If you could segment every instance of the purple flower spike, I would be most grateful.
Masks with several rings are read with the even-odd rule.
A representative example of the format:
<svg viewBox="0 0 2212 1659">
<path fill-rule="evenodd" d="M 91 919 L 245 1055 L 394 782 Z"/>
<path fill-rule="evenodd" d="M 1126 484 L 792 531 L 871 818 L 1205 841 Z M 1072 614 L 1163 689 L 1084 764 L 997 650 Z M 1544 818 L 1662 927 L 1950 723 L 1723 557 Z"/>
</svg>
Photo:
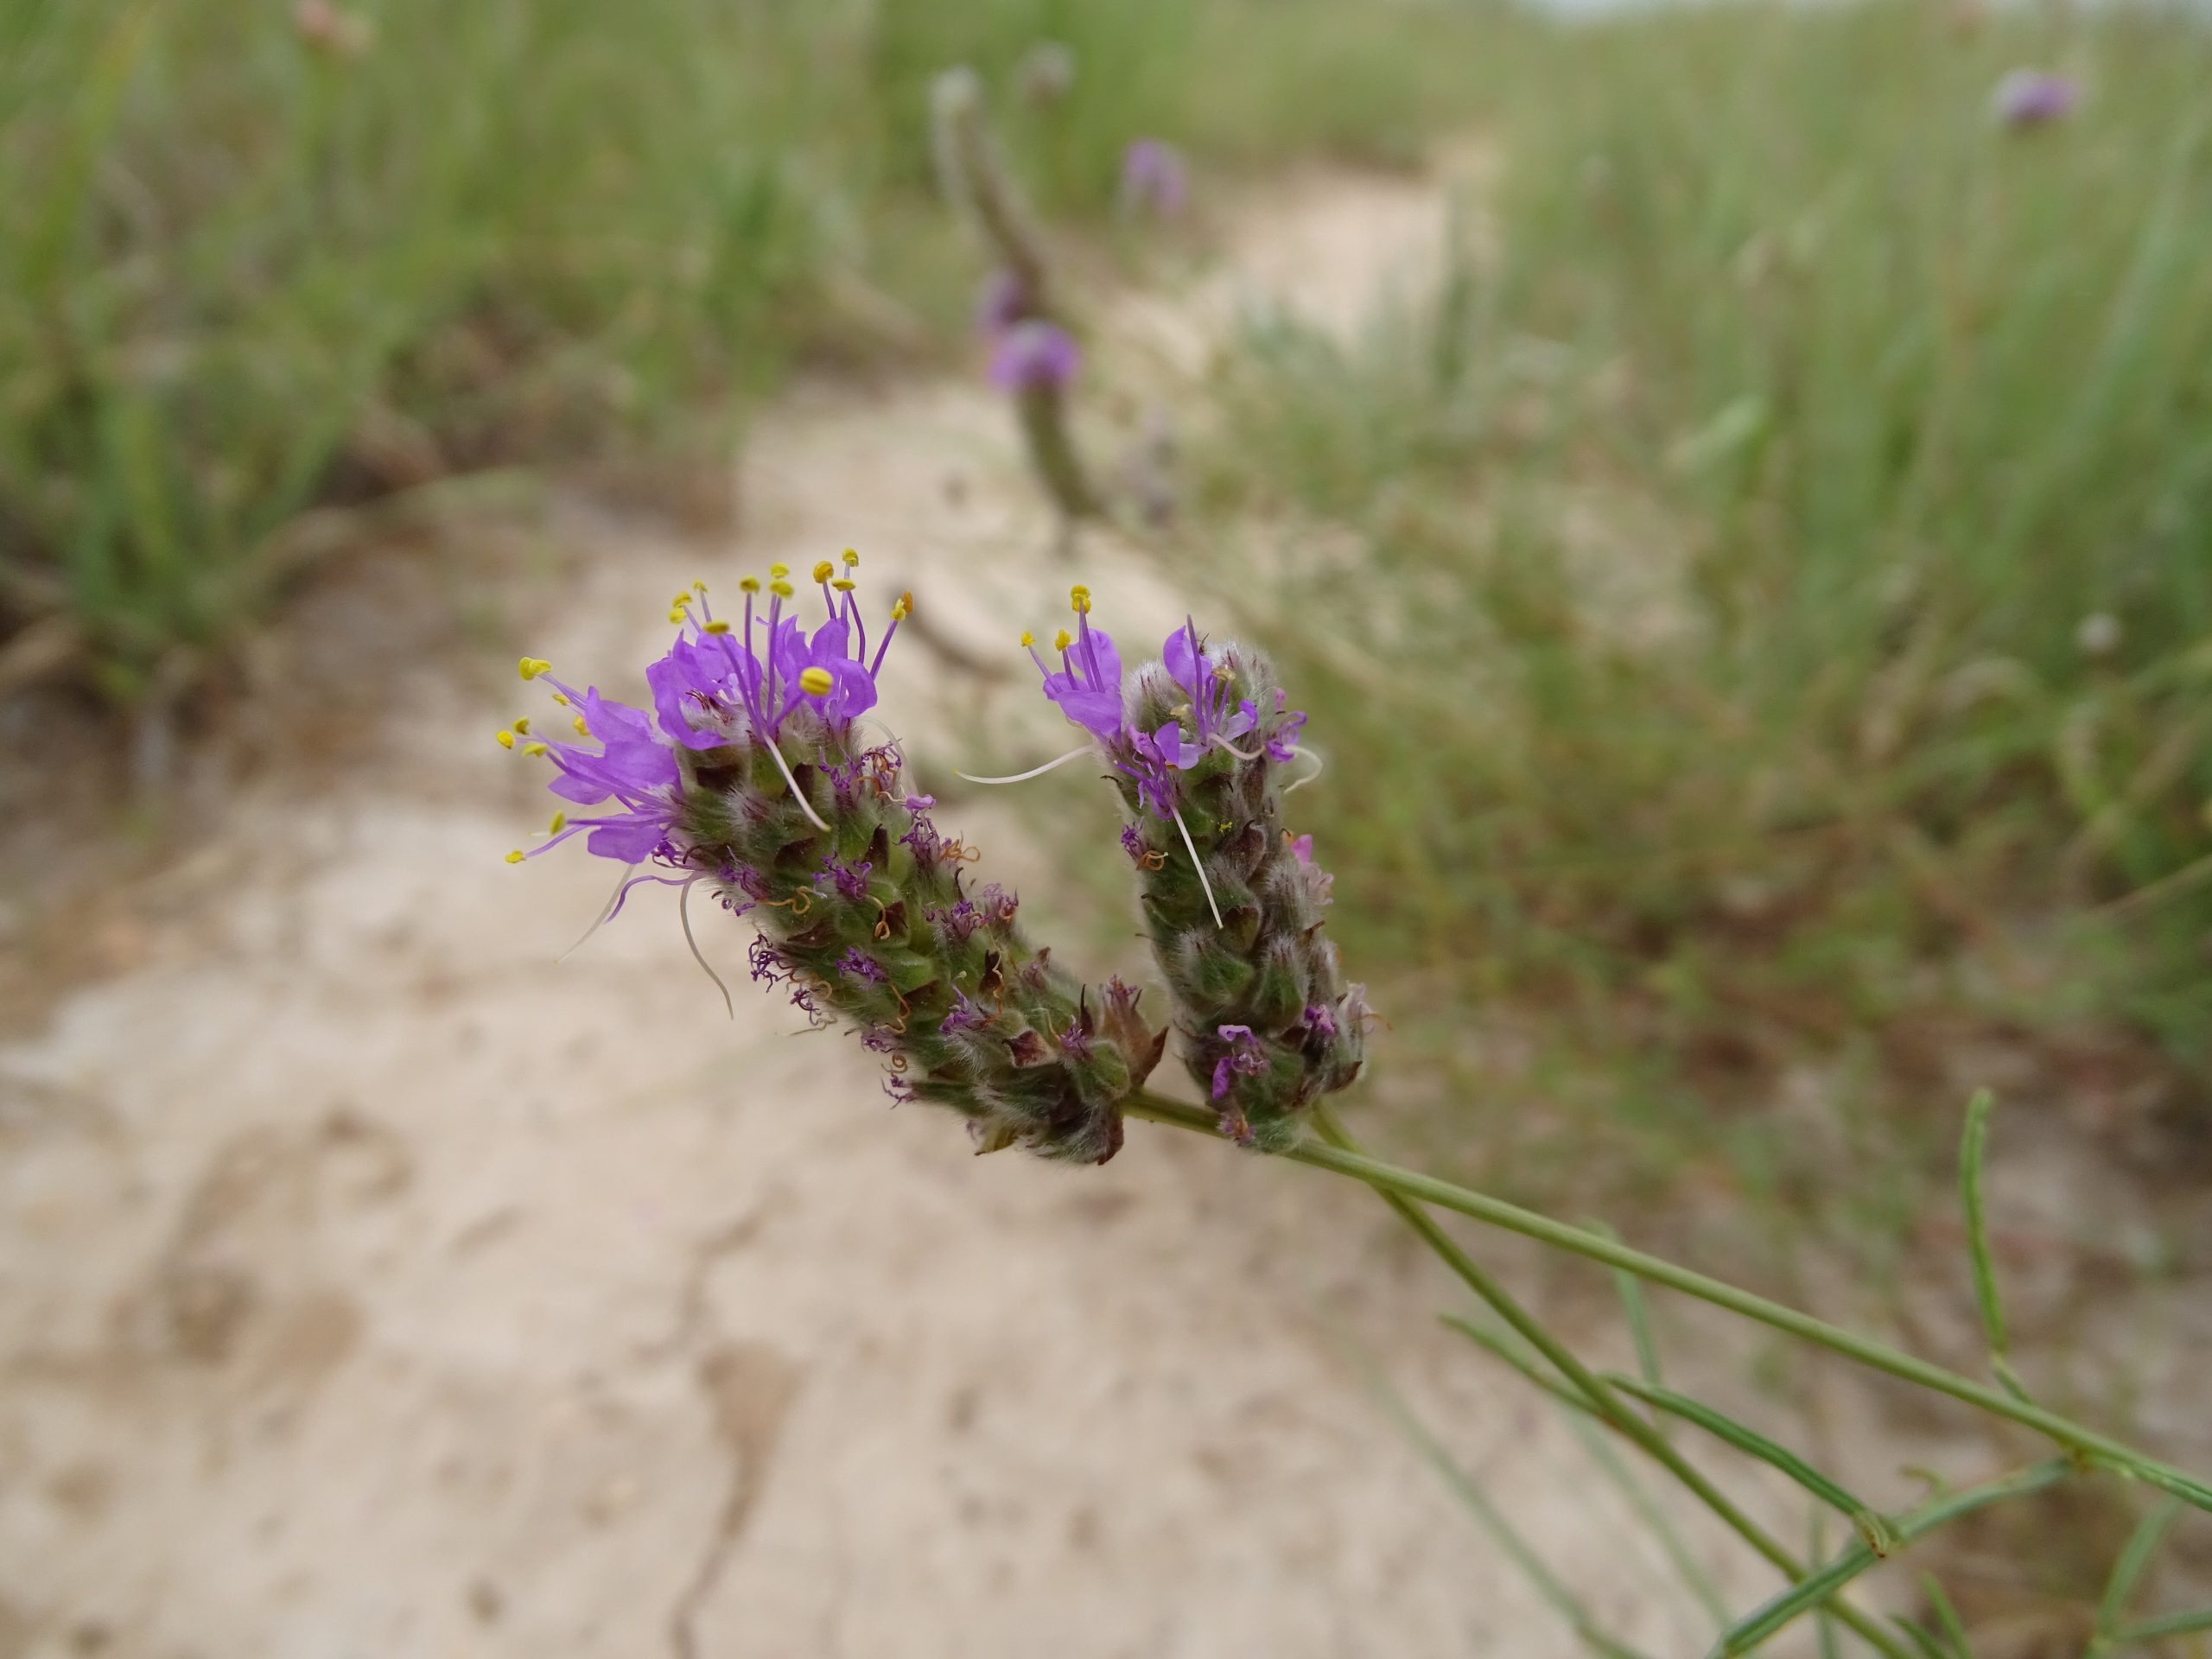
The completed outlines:
<svg viewBox="0 0 2212 1659">
<path fill-rule="evenodd" d="M 995 388 L 1007 392 L 1063 389 L 1072 381 L 1081 365 L 1081 352 L 1071 336 L 1054 323 L 1033 319 L 1016 322 L 999 337 L 989 366 L 989 380 Z"/>
<path fill-rule="evenodd" d="M 1150 212 L 1164 218 L 1179 213 L 1185 200 L 1187 181 L 1182 156 L 1175 148 L 1161 140 L 1147 137 L 1134 141 L 1124 153 L 1120 194 L 1125 210 Z"/>
<path fill-rule="evenodd" d="M 2037 127 L 2061 120 L 2072 113 L 2080 99 L 2080 90 L 2076 81 L 2064 75 L 2022 68 L 2006 73 L 1992 93 L 1992 113 L 2002 124 L 2017 129 Z"/>
</svg>

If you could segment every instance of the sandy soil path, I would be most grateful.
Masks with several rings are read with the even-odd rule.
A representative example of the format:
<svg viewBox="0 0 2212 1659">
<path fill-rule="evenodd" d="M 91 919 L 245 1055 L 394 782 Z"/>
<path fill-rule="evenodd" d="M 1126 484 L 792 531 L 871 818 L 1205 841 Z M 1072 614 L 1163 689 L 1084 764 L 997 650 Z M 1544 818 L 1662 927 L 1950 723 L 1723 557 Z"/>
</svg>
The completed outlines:
<svg viewBox="0 0 2212 1659">
<path fill-rule="evenodd" d="M 375 736 L 339 777 L 263 776 L 143 900 L 153 942 L 130 969 L 79 990 L 0 1065 L 0 1655 L 313 1659 L 406 1656 L 1122 1656 L 1562 1654 L 1574 1649 L 1365 1393 L 1352 1353 L 1374 1357 L 1612 1624 L 1661 1654 L 1696 1651 L 1707 1633 L 1552 1415 L 1433 1332 L 1451 1287 L 1404 1249 L 1366 1195 L 1160 1129 L 1100 1172 L 976 1157 L 950 1119 L 887 1107 L 868 1057 L 744 984 L 741 942 L 724 930 L 708 943 L 738 994 L 734 1024 L 684 954 L 667 906 L 642 902 L 569 962 L 553 962 L 602 899 L 602 874 L 582 856 L 505 869 L 497 855 L 543 814 L 537 782 L 487 742 L 510 708 L 429 664 L 377 698 Z M 1046 540 L 999 407 L 964 385 L 801 391 L 760 423 L 745 465 L 736 544 L 702 544 L 571 517 L 607 553 L 543 598 L 537 650 L 612 687 L 659 647 L 656 599 L 687 582 L 858 543 L 981 649 L 1058 613 L 1067 575 L 1027 552 Z M 1201 342 L 1235 294 L 1270 291 L 1341 322 L 1420 264 L 1439 233 L 1442 196 L 1430 186 L 1321 178 L 1268 201 L 1198 304 L 1130 322 Z M 925 771 L 962 749 L 1018 750 L 1020 728 L 909 652 L 888 695 Z M 955 818 L 1090 969 L 1113 966 L 1114 945 L 1009 818 L 980 801 Z M 1163 628 L 1176 602 L 1157 571 L 1099 545 L 1084 573 L 1121 616 Z M 1728 1581 L 1739 1601 L 1765 1586 L 1741 1561 Z"/>
</svg>

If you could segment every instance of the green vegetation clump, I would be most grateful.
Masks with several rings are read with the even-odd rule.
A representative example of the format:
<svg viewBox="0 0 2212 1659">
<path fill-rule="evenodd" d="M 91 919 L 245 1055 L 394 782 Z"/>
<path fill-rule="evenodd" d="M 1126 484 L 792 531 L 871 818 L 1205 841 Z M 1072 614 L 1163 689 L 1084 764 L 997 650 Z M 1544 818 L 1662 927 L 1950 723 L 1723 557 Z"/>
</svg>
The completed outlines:
<svg viewBox="0 0 2212 1659">
<path fill-rule="evenodd" d="M 1273 162 L 1303 150 L 1409 161 L 1459 94 L 1448 70 L 1476 38 L 1463 15 L 1413 5 L 1369 19 L 1319 0 L 754 3 L 704 0 L 384 0 L 340 6 L 321 0 L 31 0 L 0 20 L 0 652 L 35 627 L 122 703 L 222 652 L 270 604 L 302 557 L 284 531 L 309 506 L 357 502 L 487 463 L 550 461 L 621 437 L 708 448 L 746 402 L 797 359 L 868 360 L 958 337 L 970 297 L 971 260 L 934 198 L 926 135 L 927 90 L 939 70 L 969 61 L 985 75 L 1040 209 L 1076 217 L 1110 206 L 1124 145 L 1150 132 L 1225 164 Z M 1020 65 L 1046 41 L 1075 71 L 1058 96 L 1023 99 Z"/>
</svg>

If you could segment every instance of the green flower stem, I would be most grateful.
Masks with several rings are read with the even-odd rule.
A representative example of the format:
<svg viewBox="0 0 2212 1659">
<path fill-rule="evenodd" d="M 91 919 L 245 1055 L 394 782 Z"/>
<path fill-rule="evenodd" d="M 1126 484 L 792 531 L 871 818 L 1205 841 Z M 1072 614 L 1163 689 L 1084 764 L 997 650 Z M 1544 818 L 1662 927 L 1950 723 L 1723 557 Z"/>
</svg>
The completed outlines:
<svg viewBox="0 0 2212 1659">
<path fill-rule="evenodd" d="M 2149 1484 L 2212 1513 L 2212 1485 L 2064 1416 L 1764 1297 L 1520 1206 L 1348 1150 L 1309 1141 L 1278 1155 L 1365 1182 L 1392 1198 L 1445 1208 L 1695 1297 L 1849 1357 L 1862 1364 L 1955 1398 L 2043 1433 L 2077 1458 Z M 1211 1113 L 1140 1090 L 1122 1104 L 1126 1115 L 1217 1137 L 1217 1125 Z"/>
<path fill-rule="evenodd" d="M 1682 1456 L 1648 1419 L 1637 1413 L 1442 1230 L 1433 1217 L 1408 1198 L 1378 1183 L 1370 1183 L 1407 1224 L 1455 1274 L 1573 1386 L 1607 1424 L 1663 1466 L 1743 1539 L 1795 1584 L 1805 1579 L 1808 1567 L 1740 1509 Z M 1835 1615 L 1890 1659 L 1910 1659 L 1909 1653 L 1871 1618 L 1838 1599 Z M 1312 1121 L 1319 1133 L 1343 1154 L 1360 1156 L 1325 1100 L 1313 1106 Z M 1303 1146 L 1287 1155 L 1300 1158 Z"/>
</svg>

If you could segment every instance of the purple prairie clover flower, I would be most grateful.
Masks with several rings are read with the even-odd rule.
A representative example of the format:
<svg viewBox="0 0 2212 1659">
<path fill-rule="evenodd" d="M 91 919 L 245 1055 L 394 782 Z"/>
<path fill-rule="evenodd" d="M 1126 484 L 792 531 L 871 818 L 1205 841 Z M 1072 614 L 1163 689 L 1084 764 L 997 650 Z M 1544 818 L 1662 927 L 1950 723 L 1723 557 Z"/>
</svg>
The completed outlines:
<svg viewBox="0 0 2212 1659">
<path fill-rule="evenodd" d="M 956 991 L 950 1009 L 940 1019 L 940 1032 L 950 1033 L 979 1030 L 989 1025 L 993 1015 L 963 992 Z"/>
<path fill-rule="evenodd" d="M 1229 1046 L 1214 1063 L 1210 1096 L 1217 1102 L 1228 1095 L 1236 1077 L 1257 1076 L 1267 1069 L 1265 1052 L 1251 1028 L 1244 1025 L 1224 1023 L 1217 1027 L 1216 1036 Z"/>
<path fill-rule="evenodd" d="M 1165 218 L 1179 213 L 1185 200 L 1187 185 L 1185 166 L 1179 150 L 1163 141 L 1147 137 L 1133 141 L 1124 152 L 1121 181 L 1121 198 L 1124 211 L 1147 211 Z"/>
<path fill-rule="evenodd" d="M 559 774 L 549 787 L 563 800 L 583 806 L 611 802 L 620 810 L 573 817 L 557 813 L 544 842 L 508 855 L 516 863 L 587 831 L 591 853 L 633 866 L 657 856 L 675 864 L 666 840 L 679 807 L 683 774 L 677 750 L 702 751 L 760 740 L 788 770 L 778 744 L 783 724 L 802 708 L 815 716 L 830 739 L 842 741 L 854 719 L 876 702 L 875 677 L 899 622 L 912 611 L 912 594 L 900 595 L 870 660 L 867 629 L 855 598 L 857 554 L 846 550 L 842 570 L 826 559 L 815 567 L 829 620 L 810 635 L 784 606 L 795 594 L 785 564 L 771 565 L 766 607 L 756 603 L 763 584 L 744 578 L 743 633 L 711 615 L 702 583 L 675 597 L 669 617 L 681 630 L 665 654 L 645 671 L 654 706 L 651 713 L 601 696 L 595 687 L 580 691 L 553 675 L 548 660 L 524 656 L 518 664 L 521 679 L 549 686 L 582 742 L 532 731 L 526 717 L 496 734 L 502 747 L 548 759 Z"/>
<path fill-rule="evenodd" d="M 2018 130 L 2037 127 L 2059 121 L 2072 113 L 2080 99 L 2079 84 L 2069 76 L 2021 67 L 2006 73 L 1993 89 L 1991 99 L 1992 115 L 2002 124 Z"/>
<path fill-rule="evenodd" d="M 572 817 L 564 811 L 556 813 L 547 839 L 526 854 L 518 849 L 508 855 L 510 863 L 542 853 L 579 834 L 588 834 L 588 850 L 630 866 L 644 862 L 664 846 L 677 809 L 680 772 L 677 760 L 643 711 L 602 696 L 595 687 L 579 692 L 553 677 L 545 659 L 523 658 L 518 666 L 524 681 L 545 680 L 561 705 L 575 710 L 570 721 L 581 741 L 575 743 L 533 733 L 526 717 L 496 734 L 501 747 L 549 759 L 558 774 L 548 787 L 563 800 L 587 807 L 611 802 L 620 810 Z"/>
<path fill-rule="evenodd" d="M 1173 721 L 1162 724 L 1155 732 L 1133 731 L 1128 740 L 1140 758 L 1165 771 L 1187 770 L 1195 766 L 1207 753 L 1206 747 L 1184 734 L 1179 724 Z"/>
<path fill-rule="evenodd" d="M 912 609 L 911 594 L 901 594 L 871 658 L 867 626 L 859 612 L 851 570 L 858 557 L 848 550 L 843 571 L 827 559 L 815 565 L 812 576 L 823 593 L 828 619 L 810 634 L 785 607 L 796 595 L 787 565 L 772 564 L 766 606 L 760 604 L 762 584 L 754 577 L 742 580 L 742 626 L 713 617 L 703 591 L 678 595 L 670 617 L 685 630 L 665 655 L 645 672 L 663 734 L 691 749 L 712 749 L 757 735 L 772 747 L 785 721 L 804 706 L 839 735 L 878 700 L 875 677 L 899 624 Z"/>
<path fill-rule="evenodd" d="M 924 918 L 941 927 L 949 939 L 955 944 L 965 944 L 983 924 L 984 918 L 972 901 L 963 897 L 950 906 L 931 907 L 925 912 Z"/>
<path fill-rule="evenodd" d="M 838 959 L 836 966 L 839 972 L 851 978 L 877 984 L 884 982 L 887 977 L 885 969 L 855 947 L 851 947 Z"/>
<path fill-rule="evenodd" d="M 992 385 L 1002 391 L 1014 393 L 1032 391 L 1064 389 L 1071 383 L 1081 365 L 1081 352 L 1073 338 L 1057 324 L 1034 318 L 1018 321 L 997 337 L 988 374 Z"/>
<path fill-rule="evenodd" d="M 1259 720 L 1256 704 L 1249 699 L 1233 701 L 1234 676 L 1219 656 L 1205 653 L 1193 622 L 1188 620 L 1163 643 L 1162 661 L 1175 685 L 1190 694 L 1190 709 L 1197 741 L 1203 747 L 1217 739 L 1230 742 L 1252 730 Z M 1305 721 L 1303 713 L 1286 717 L 1294 722 L 1293 732 Z M 1278 705 L 1287 698 L 1278 688 L 1275 698 Z"/>
<path fill-rule="evenodd" d="M 1090 596 L 1089 588 L 1078 584 L 1070 591 L 1078 630 L 1071 635 L 1063 628 L 1053 642 L 1062 667 L 1055 672 L 1035 647 L 1033 634 L 1025 631 L 1020 642 L 1043 675 L 1043 690 L 1068 719 L 1099 740 L 1110 741 L 1123 730 L 1122 665 L 1111 635 L 1090 625 Z"/>
<path fill-rule="evenodd" d="M 868 892 L 868 878 L 872 865 L 866 860 L 851 862 L 841 861 L 833 855 L 824 859 L 822 873 L 830 879 L 838 894 L 848 900 L 857 901 L 866 898 Z"/>
</svg>

